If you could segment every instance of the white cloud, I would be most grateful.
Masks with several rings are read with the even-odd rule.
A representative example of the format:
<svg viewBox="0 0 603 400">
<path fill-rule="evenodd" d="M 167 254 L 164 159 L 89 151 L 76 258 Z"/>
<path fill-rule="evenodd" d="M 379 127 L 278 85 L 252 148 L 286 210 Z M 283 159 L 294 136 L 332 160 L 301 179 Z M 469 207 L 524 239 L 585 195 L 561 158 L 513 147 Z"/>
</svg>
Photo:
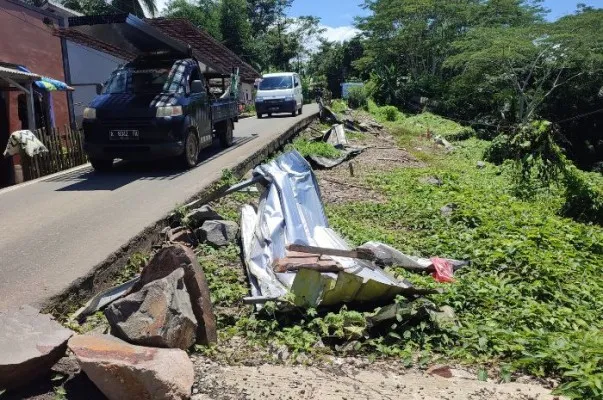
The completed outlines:
<svg viewBox="0 0 603 400">
<path fill-rule="evenodd" d="M 360 30 L 352 26 L 342 26 L 338 27 L 322 26 L 325 30 L 323 37 L 328 40 L 332 42 L 342 42 L 350 40 L 360 33 Z"/>
</svg>

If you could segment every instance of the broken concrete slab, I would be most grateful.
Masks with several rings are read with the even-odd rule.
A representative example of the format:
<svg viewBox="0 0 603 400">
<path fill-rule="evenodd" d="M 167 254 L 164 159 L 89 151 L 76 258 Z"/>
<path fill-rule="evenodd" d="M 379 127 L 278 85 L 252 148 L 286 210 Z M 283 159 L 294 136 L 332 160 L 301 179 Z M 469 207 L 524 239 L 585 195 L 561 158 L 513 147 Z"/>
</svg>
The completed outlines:
<svg viewBox="0 0 603 400">
<path fill-rule="evenodd" d="M 179 268 L 165 278 L 153 281 L 146 285 L 139 291 L 117 301 L 105 310 L 105 314 L 112 328 L 112 333 L 128 342 L 139 345 L 155 347 L 188 349 L 195 343 L 198 324 L 193 312 L 189 295 L 184 284 L 184 268 Z"/>
<path fill-rule="evenodd" d="M 207 243 L 214 247 L 222 247 L 235 242 L 239 231 L 239 227 L 237 223 L 232 221 L 227 221 L 214 220 L 210 221 L 207 221 L 203 223 L 202 227 L 195 231 L 201 243 Z"/>
<path fill-rule="evenodd" d="M 179 268 L 183 268 L 185 272 L 184 281 L 198 325 L 196 337 L 197 339 L 197 344 L 208 345 L 217 342 L 216 320 L 210 298 L 210 294 L 207 282 L 203 271 L 193 250 L 183 245 L 177 244 L 161 248 L 149 262 L 142 272 L 140 282 L 133 288 L 133 292 L 137 292 L 147 284 L 158 279 L 163 279 Z"/>
<path fill-rule="evenodd" d="M 72 331 L 63 327 L 50 316 L 41 314 L 34 308 L 30 306 L 23 306 L 16 310 L 0 313 L 0 374 L 0 389 L 7 389 L 19 387 L 49 372 L 53 365 L 64 356 L 67 346 L 68 339 L 73 335 Z"/>
<path fill-rule="evenodd" d="M 176 227 L 178 228 L 171 229 L 167 231 L 167 240 L 172 243 L 180 243 L 187 246 L 191 247 L 195 247 L 199 244 L 197 238 L 193 232 L 189 228 L 183 227 Z"/>
<path fill-rule="evenodd" d="M 178 349 L 164 349 L 135 346 L 109 335 L 79 335 L 69 339 L 68 346 L 75 355 L 82 369 L 93 383 L 98 387 L 109 400 L 136 399 L 173 400 L 190 398 L 191 390 L 194 380 L 194 372 L 193 365 L 185 351 Z"/>
<path fill-rule="evenodd" d="M 201 227 L 205 221 L 214 220 L 221 220 L 225 219 L 210 207 L 207 204 L 201 207 L 191 211 L 184 217 L 190 227 L 195 228 Z"/>
</svg>

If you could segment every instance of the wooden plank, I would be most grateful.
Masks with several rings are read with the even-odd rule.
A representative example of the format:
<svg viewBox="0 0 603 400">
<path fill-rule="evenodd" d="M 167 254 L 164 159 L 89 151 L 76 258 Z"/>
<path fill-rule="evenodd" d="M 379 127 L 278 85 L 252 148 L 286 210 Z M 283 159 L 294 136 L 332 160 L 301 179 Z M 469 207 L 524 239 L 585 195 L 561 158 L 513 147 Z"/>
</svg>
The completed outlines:
<svg viewBox="0 0 603 400">
<path fill-rule="evenodd" d="M 296 252 L 316 254 L 358 259 L 372 261 L 376 260 L 376 256 L 372 250 L 360 248 L 357 248 L 353 250 L 347 250 L 335 249 L 311 246 L 300 245 L 296 244 L 292 244 L 287 246 L 287 250 Z"/>
</svg>

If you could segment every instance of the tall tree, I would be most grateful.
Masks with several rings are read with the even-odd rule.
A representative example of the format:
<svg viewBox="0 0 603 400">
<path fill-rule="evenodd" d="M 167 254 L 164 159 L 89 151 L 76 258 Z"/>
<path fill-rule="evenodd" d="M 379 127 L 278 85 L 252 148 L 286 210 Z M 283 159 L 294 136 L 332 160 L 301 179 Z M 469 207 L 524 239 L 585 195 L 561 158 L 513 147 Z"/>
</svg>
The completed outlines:
<svg viewBox="0 0 603 400">
<path fill-rule="evenodd" d="M 185 0 L 172 0 L 167 5 L 164 13 L 169 18 L 182 18 L 190 20 L 196 26 L 203 29 L 216 39 L 222 40 L 222 33 L 220 27 L 220 2 L 215 0 L 200 0 L 195 4 Z"/>
<path fill-rule="evenodd" d="M 278 21 L 285 18 L 285 12 L 292 4 L 294 0 L 248 0 L 248 9 L 247 7 L 252 32 L 254 37 L 259 34 L 263 34 L 267 32 L 269 28 L 274 26 Z"/>
<path fill-rule="evenodd" d="M 250 48 L 251 34 L 251 28 L 246 11 L 248 6 L 246 0 L 222 0 L 220 11 L 220 29 L 224 44 L 231 50 L 246 60 L 252 58 L 248 52 Z"/>
</svg>

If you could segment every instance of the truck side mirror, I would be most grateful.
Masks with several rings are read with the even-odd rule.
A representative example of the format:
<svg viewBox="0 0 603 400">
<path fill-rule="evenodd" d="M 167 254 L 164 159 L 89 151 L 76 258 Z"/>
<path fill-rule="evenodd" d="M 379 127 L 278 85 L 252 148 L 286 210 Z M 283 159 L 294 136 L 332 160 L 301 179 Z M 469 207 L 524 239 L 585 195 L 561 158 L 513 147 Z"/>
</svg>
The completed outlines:
<svg viewBox="0 0 603 400">
<path fill-rule="evenodd" d="M 96 87 L 96 94 L 99 95 L 102 93 L 103 89 L 103 85 L 101 84 L 97 84 L 95 85 Z"/>
<path fill-rule="evenodd" d="M 202 81 L 200 80 L 193 80 L 191 84 L 191 93 L 201 93 L 205 92 L 205 87 Z"/>
</svg>

